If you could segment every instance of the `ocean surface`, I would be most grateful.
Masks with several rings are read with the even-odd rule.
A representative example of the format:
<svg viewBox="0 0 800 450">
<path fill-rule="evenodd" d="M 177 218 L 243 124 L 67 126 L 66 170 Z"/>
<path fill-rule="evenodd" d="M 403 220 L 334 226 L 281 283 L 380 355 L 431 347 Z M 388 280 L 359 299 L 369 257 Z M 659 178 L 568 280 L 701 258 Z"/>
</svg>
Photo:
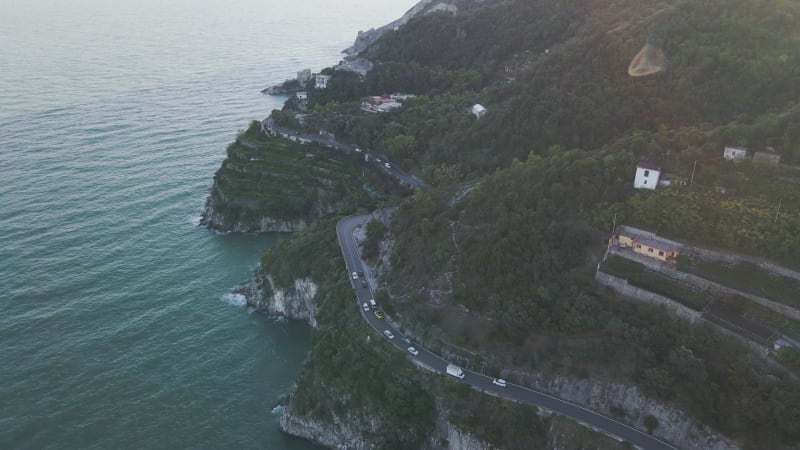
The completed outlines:
<svg viewBox="0 0 800 450">
<path fill-rule="evenodd" d="M 415 0 L 283 0 L 134 0 L 0 0 L 0 329 L 0 449 L 236 448 L 311 449 L 311 443 L 281 435 L 272 409 L 291 388 L 309 348 L 309 329 L 305 324 L 278 321 L 249 310 L 231 290 L 253 272 L 260 252 L 283 236 L 216 234 L 196 225 L 212 179 L 237 131 L 282 105 L 283 98 L 260 96 L 259 91 L 308 67 L 315 71 L 336 63 L 358 32 L 399 18 Z"/>
</svg>

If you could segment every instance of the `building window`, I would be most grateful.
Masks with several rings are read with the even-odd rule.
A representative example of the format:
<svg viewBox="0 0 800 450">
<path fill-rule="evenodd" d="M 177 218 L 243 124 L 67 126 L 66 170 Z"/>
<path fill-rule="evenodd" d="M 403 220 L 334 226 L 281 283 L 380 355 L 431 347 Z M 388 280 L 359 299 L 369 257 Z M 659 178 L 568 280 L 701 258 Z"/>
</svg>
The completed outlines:
<svg viewBox="0 0 800 450">
<path fill-rule="evenodd" d="M 637 249 L 641 249 L 641 245 L 639 244 L 637 244 L 636 247 Z"/>
<path fill-rule="evenodd" d="M 663 257 L 664 256 L 664 252 L 663 251 L 659 251 L 658 254 Z"/>
<path fill-rule="evenodd" d="M 644 177 L 648 177 L 649 175 L 649 170 L 645 170 L 644 173 Z"/>
<path fill-rule="evenodd" d="M 653 251 L 653 248 L 648 248 L 648 252 L 650 253 L 653 253 L 654 249 Z"/>
</svg>

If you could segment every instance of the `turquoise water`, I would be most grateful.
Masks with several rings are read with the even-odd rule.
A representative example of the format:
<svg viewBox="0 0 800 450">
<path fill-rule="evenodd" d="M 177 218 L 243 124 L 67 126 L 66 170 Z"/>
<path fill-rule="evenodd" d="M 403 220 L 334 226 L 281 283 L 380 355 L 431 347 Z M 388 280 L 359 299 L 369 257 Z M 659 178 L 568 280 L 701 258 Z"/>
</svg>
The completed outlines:
<svg viewBox="0 0 800 450">
<path fill-rule="evenodd" d="M 281 435 L 271 408 L 289 391 L 309 348 L 309 329 L 302 323 L 278 322 L 248 310 L 230 290 L 252 273 L 261 251 L 281 236 L 221 235 L 196 227 L 211 180 L 236 132 L 280 105 L 282 99 L 260 96 L 258 91 L 307 67 L 315 70 L 335 63 L 358 30 L 380 25 L 400 16 L 414 1 L 369 0 L 284 2 L 274 0 L 138 2 L 83 0 L 72 2 L 0 0 L 0 169 L 0 370 L 0 448 L 242 448 L 307 449 L 311 444 Z"/>
</svg>

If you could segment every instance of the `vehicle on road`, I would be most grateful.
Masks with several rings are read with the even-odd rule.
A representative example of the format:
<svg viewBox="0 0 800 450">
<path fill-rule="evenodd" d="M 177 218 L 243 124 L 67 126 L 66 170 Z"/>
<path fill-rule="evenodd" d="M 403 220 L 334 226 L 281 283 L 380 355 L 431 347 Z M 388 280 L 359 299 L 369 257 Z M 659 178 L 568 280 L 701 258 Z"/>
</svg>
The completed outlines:
<svg viewBox="0 0 800 450">
<path fill-rule="evenodd" d="M 362 278 L 361 277 L 360 282 L 361 287 L 365 288 L 368 287 L 368 283 L 367 283 L 366 279 Z"/>
<path fill-rule="evenodd" d="M 358 276 L 360 277 L 364 277 L 364 272 L 360 270 L 358 271 L 357 272 Z"/>
<path fill-rule="evenodd" d="M 385 168 L 387 169 L 391 169 L 391 167 L 392 167 L 390 163 L 388 163 L 388 162 L 384 164 Z"/>
<path fill-rule="evenodd" d="M 394 337 L 393 332 L 392 334 L 390 330 L 386 330 L 385 329 L 384 334 L 389 340 L 394 339 Z"/>
<path fill-rule="evenodd" d="M 372 297 L 369 301 L 369 303 L 372 308 L 376 308 L 377 306 L 377 305 L 374 299 Z"/>
<path fill-rule="evenodd" d="M 411 346 L 412 347 L 408 347 L 407 350 L 411 355 L 416 356 L 420 353 L 419 352 L 415 347 Z"/>
<path fill-rule="evenodd" d="M 412 341 L 410 337 L 406 335 L 407 336 L 403 336 L 403 341 L 409 344 L 411 344 Z"/>
<path fill-rule="evenodd" d="M 377 319 L 381 319 L 383 318 L 383 314 L 378 310 L 376 310 L 375 309 L 374 314 Z"/>
<path fill-rule="evenodd" d="M 493 384 L 494 384 L 501 387 L 506 387 L 507 385 L 507 384 L 506 380 L 498 378 L 496 378 L 493 380 Z"/>
<path fill-rule="evenodd" d="M 358 275 L 357 272 L 353 271 L 352 274 L 352 278 L 353 280 L 357 280 L 358 279 Z"/>
<path fill-rule="evenodd" d="M 462 379 L 463 379 L 465 375 L 463 371 L 459 366 L 452 364 L 448 364 L 446 370 L 447 374 L 448 374 L 457 378 Z"/>
<path fill-rule="evenodd" d="M 363 309 L 366 313 L 367 312 L 369 311 L 369 305 L 367 303 L 363 303 Z"/>
<path fill-rule="evenodd" d="M 361 153 L 362 151 L 360 148 L 356 147 L 355 150 L 355 152 Z"/>
</svg>

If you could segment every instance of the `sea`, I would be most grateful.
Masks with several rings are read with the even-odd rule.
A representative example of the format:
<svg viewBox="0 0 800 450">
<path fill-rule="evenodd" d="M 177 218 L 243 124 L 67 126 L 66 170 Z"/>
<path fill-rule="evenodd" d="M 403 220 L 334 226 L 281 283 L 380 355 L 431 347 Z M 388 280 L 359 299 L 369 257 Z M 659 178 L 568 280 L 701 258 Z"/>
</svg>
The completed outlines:
<svg viewBox="0 0 800 450">
<path fill-rule="evenodd" d="M 290 391 L 310 348 L 310 330 L 305 323 L 281 321 L 252 311 L 232 289 L 253 274 L 260 252 L 287 236 L 278 234 L 252 235 L 214 233 L 197 225 L 215 173 L 236 133 L 280 106 L 286 98 L 262 96 L 259 90 L 295 76 L 299 69 L 317 70 L 336 64 L 359 30 L 380 26 L 401 16 L 416 0 L 69 0 L 0 0 L 0 359 L 0 449 L 312 449 L 312 443 L 281 434 L 274 407 Z"/>
</svg>

